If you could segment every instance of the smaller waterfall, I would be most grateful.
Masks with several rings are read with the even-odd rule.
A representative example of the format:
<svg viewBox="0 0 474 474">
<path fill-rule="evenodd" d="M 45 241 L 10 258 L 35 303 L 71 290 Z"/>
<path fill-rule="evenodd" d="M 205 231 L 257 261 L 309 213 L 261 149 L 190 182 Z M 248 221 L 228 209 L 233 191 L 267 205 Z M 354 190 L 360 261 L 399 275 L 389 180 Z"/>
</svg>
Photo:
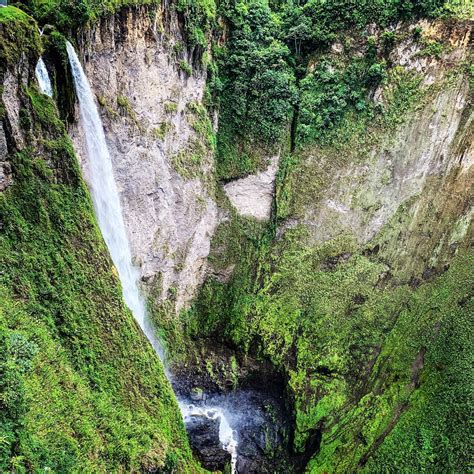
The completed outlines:
<svg viewBox="0 0 474 474">
<path fill-rule="evenodd" d="M 41 56 L 35 68 L 35 72 L 40 88 L 41 92 L 51 97 L 53 96 L 53 91 L 52 86 L 48 72 L 45 64 Z"/>
<path fill-rule="evenodd" d="M 236 473 L 237 457 L 237 448 L 238 444 L 236 432 L 232 429 L 222 408 L 209 406 L 197 406 L 193 404 L 187 404 L 183 402 L 179 403 L 183 419 L 185 423 L 193 417 L 202 417 L 214 420 L 219 420 L 219 440 L 222 446 L 231 456 L 231 472 Z"/>
</svg>

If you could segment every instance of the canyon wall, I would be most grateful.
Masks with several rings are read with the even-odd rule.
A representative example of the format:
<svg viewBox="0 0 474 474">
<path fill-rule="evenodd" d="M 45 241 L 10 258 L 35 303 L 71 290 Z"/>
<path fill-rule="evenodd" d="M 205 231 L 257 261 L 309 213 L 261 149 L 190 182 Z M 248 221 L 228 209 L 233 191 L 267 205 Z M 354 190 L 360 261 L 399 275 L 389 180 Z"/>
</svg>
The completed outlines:
<svg viewBox="0 0 474 474">
<path fill-rule="evenodd" d="M 108 144 L 121 197 L 125 221 L 135 264 L 140 268 L 143 279 L 159 300 L 174 299 L 176 311 L 189 302 L 204 277 L 211 238 L 218 221 L 218 210 L 215 202 L 213 177 L 212 123 L 202 103 L 206 82 L 206 71 L 200 60 L 193 61 L 185 46 L 182 30 L 175 13 L 168 16 L 161 8 L 124 9 L 119 13 L 104 18 L 89 29 L 82 30 L 77 39 L 81 57 L 100 107 Z M 80 158 L 85 147 L 78 124 L 71 129 Z"/>
<path fill-rule="evenodd" d="M 170 471 L 177 469 L 184 471 L 198 469 L 192 458 L 177 402 L 159 359 L 124 304 L 118 279 L 97 225 L 89 195 L 71 142 L 54 101 L 39 91 L 34 72 L 42 47 L 37 24 L 32 18 L 14 7 L 0 8 L 0 167 L 1 171 L 0 222 L 0 431 L 0 470 L 4 472 L 16 471 L 42 472 Z"/>
<path fill-rule="evenodd" d="M 212 48 L 199 52 L 188 43 L 185 17 L 170 4 L 127 7 L 118 2 L 78 25 L 73 17 L 46 28 L 41 40 L 35 20 L 14 7 L 0 8 L 0 162 L 1 220 L 2 304 L 0 344 L 7 357 L 0 365 L 1 400 L 0 467 L 55 470 L 196 471 L 175 400 L 160 363 L 123 304 L 116 275 L 97 228 L 86 186 L 85 144 L 77 108 L 65 128 L 54 101 L 39 93 L 33 71 L 45 43 L 45 58 L 55 78 L 55 97 L 61 109 L 74 94 L 67 82 L 67 63 L 60 72 L 62 34 L 66 34 L 75 44 L 97 98 L 114 167 L 134 262 L 140 270 L 152 313 L 173 357 L 177 352 L 190 389 L 196 379 L 206 386 L 232 391 L 260 371 L 279 381 L 292 421 L 291 444 L 297 468 L 315 472 L 467 470 L 469 446 L 465 432 L 470 400 L 469 385 L 472 315 L 473 116 L 472 21 L 449 18 L 341 29 L 328 45 L 317 43 L 297 68 L 287 45 L 273 37 L 275 15 L 266 4 L 254 10 L 244 8 L 213 24 L 218 49 L 233 39 L 232 20 L 247 35 L 241 43 L 252 46 L 255 58 L 235 47 L 233 69 L 222 74 L 229 87 L 233 80 L 253 99 L 243 99 L 254 121 L 269 111 L 264 87 L 252 74 L 265 58 L 282 95 L 291 95 L 286 83 L 295 80 L 298 98 L 281 100 L 283 112 L 270 116 L 282 120 L 290 103 L 293 123 L 283 123 L 280 141 L 263 147 L 254 136 L 245 142 L 227 123 L 225 146 L 235 155 L 223 157 L 218 119 L 229 118 L 229 102 L 207 107 L 208 64 L 226 62 L 212 57 Z M 304 141 L 302 132 L 320 121 L 325 124 L 317 139 Z M 367 77 L 356 68 L 375 70 L 376 82 L 364 83 Z M 355 102 L 346 91 L 339 97 L 341 88 L 360 95 Z"/>
<path fill-rule="evenodd" d="M 391 127 L 377 122 L 364 133 L 338 149 L 312 147 L 302 148 L 300 169 L 289 178 L 289 185 L 295 188 L 289 215 L 280 224 L 277 234 L 282 235 L 286 229 L 301 225 L 308 229 L 314 246 L 343 235 L 351 235 L 360 247 L 376 248 L 400 278 L 421 277 L 423 271 L 442 267 L 454 254 L 458 245 L 467 245 L 469 238 L 467 234 L 472 212 L 473 134 L 472 96 L 466 66 L 471 60 L 472 23 L 468 22 L 449 24 L 423 22 L 394 32 L 406 37 L 396 45 L 389 55 L 392 74 L 415 79 L 415 98 L 405 97 L 406 109 L 400 110 Z M 395 85 L 390 81 L 373 92 L 373 100 L 390 115 L 390 103 Z M 446 45 L 440 56 L 423 55 L 424 44 L 417 41 L 408 33 L 420 28 L 426 40 Z"/>
</svg>

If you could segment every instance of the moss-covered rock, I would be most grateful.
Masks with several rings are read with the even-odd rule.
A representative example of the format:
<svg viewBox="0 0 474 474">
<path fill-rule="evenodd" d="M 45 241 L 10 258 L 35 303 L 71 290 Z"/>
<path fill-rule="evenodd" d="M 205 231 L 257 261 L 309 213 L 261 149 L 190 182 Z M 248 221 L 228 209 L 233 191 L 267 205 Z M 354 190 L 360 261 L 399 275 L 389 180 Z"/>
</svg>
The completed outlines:
<svg viewBox="0 0 474 474">
<path fill-rule="evenodd" d="M 2 83 L 4 79 L 2 127 L 7 137 L 9 162 L 12 175 L 10 184 L 0 195 L 0 260 L 2 268 L 0 294 L 0 470 L 20 472 L 50 470 L 55 472 L 158 471 L 162 472 L 195 471 L 178 407 L 160 361 L 123 302 L 119 282 L 96 223 L 91 202 L 69 139 L 52 100 L 40 93 L 32 81 L 38 50 L 27 46 L 38 42 L 36 22 L 10 6 L 0 9 L 2 47 L 17 38 L 21 39 L 10 53 L 23 58 L 20 66 L 8 60 L 8 71 L 0 71 Z"/>
<path fill-rule="evenodd" d="M 469 461 L 463 431 L 467 430 L 469 407 L 469 346 L 472 335 L 466 329 L 472 322 L 472 252 L 468 248 L 472 239 L 472 108 L 470 104 L 469 73 L 464 64 L 471 54 L 467 44 L 472 29 L 468 23 L 423 23 L 423 40 L 416 39 L 413 30 L 404 26 L 390 47 L 390 65 L 382 82 L 363 94 L 366 106 L 337 109 L 337 120 L 313 133 L 313 139 L 283 156 L 277 180 L 275 221 L 258 230 L 230 212 L 231 219 L 220 226 L 215 236 L 209 261 L 217 273 L 207 280 L 186 323 L 192 335 L 218 338 L 246 350 L 256 350 L 287 376 L 287 393 L 293 401 L 295 421 L 294 450 L 312 452 L 309 472 L 376 472 L 389 471 L 406 472 L 467 470 Z M 447 46 L 437 55 L 420 54 L 429 38 Z M 321 106 L 319 84 L 308 81 L 304 94 L 315 94 L 314 103 Z M 350 56 L 336 61 L 342 69 L 353 64 Z M 318 62 L 341 52 L 317 53 Z M 310 126 L 321 127 L 316 120 L 320 111 L 315 107 Z M 230 280 L 219 277 L 227 268 L 234 269 Z"/>
</svg>

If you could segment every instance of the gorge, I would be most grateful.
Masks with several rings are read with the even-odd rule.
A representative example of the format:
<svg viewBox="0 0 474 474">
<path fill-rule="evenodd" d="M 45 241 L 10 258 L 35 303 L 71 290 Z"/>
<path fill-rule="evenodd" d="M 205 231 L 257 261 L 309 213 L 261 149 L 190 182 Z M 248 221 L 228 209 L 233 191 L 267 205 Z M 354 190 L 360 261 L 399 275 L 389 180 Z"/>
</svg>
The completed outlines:
<svg viewBox="0 0 474 474">
<path fill-rule="evenodd" d="M 473 11 L 470 2 L 444 1 L 294 2 L 188 0 L 184 2 L 25 0 L 0 8 L 0 308 L 0 470 L 7 472 L 425 472 L 467 472 L 469 464 L 469 415 L 472 402 L 472 226 L 473 184 L 472 43 Z"/>
</svg>

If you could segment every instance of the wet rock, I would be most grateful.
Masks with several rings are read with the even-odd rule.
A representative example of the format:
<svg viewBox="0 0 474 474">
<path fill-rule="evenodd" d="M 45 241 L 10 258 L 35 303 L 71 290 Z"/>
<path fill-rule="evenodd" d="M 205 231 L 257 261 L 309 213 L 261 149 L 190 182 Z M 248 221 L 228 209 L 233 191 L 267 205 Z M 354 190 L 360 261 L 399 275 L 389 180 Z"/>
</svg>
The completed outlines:
<svg viewBox="0 0 474 474">
<path fill-rule="evenodd" d="M 186 424 L 186 428 L 188 433 L 192 450 L 201 463 L 203 467 L 211 471 L 218 470 L 222 470 L 231 463 L 231 457 L 230 453 L 224 450 L 219 440 L 219 419 L 210 419 L 200 416 L 192 416 Z"/>
<path fill-rule="evenodd" d="M 192 389 L 190 395 L 191 400 L 196 401 L 201 401 L 205 399 L 205 395 L 202 389 L 198 387 L 196 387 Z"/>
</svg>

